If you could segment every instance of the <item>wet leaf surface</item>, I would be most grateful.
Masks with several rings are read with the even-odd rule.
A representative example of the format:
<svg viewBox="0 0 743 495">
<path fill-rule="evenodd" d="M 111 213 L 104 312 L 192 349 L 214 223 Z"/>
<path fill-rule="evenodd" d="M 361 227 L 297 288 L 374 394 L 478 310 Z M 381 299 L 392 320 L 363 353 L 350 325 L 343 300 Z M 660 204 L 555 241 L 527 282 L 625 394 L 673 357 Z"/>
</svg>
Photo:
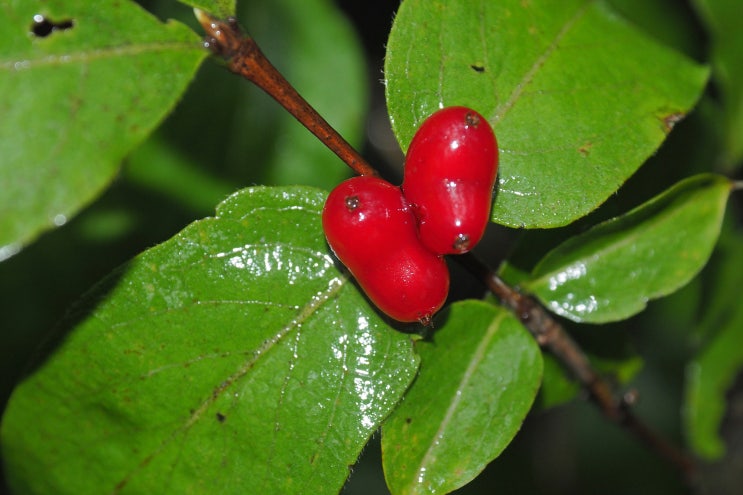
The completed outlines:
<svg viewBox="0 0 743 495">
<path fill-rule="evenodd" d="M 140 255 L 93 290 L 70 316 L 54 350 L 14 392 L 2 422 L 2 448 L 9 480 L 18 493 L 179 493 L 216 491 L 220 493 L 338 493 L 365 442 L 400 399 L 418 368 L 410 336 L 388 326 L 338 267 L 326 246 L 320 225 L 320 211 L 326 194 L 312 188 L 253 188 L 236 193 L 219 206 L 216 217 L 195 222 L 174 238 Z"/>
<path fill-rule="evenodd" d="M 420 373 L 404 400 L 383 427 L 382 445 L 385 476 L 393 495 L 449 493 L 474 479 L 512 440 L 532 406 L 542 377 L 542 356 L 534 339 L 511 314 L 502 308 L 477 301 L 470 300 L 454 304 L 434 321 L 438 328 L 430 341 L 418 341 L 415 346 L 421 356 Z"/>
<path fill-rule="evenodd" d="M 572 238 L 557 247 L 545 256 L 534 269 L 530 280 L 521 282 L 524 289 L 535 294 L 545 305 L 557 314 L 579 322 L 603 323 L 627 318 L 644 309 L 648 301 L 669 294 L 684 285 L 701 270 L 709 258 L 718 238 L 731 184 L 725 177 L 707 174 L 686 179 L 627 214 L 597 225 L 585 233 Z"/>
</svg>

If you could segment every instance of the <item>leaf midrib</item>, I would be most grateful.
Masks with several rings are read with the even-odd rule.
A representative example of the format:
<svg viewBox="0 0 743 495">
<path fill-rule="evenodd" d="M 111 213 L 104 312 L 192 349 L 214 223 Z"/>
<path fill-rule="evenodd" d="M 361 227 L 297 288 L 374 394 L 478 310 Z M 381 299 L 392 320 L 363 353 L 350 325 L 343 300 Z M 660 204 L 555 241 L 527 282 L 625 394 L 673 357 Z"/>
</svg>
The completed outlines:
<svg viewBox="0 0 743 495">
<path fill-rule="evenodd" d="M 176 429 L 162 441 L 158 447 L 147 455 L 119 481 L 113 489 L 112 494 L 120 493 L 137 473 L 144 469 L 160 453 L 165 449 L 181 434 L 187 431 L 202 418 L 207 409 L 228 389 L 249 373 L 262 357 L 282 341 L 316 312 L 348 283 L 348 277 L 333 277 L 328 282 L 328 289 L 314 297 L 302 308 L 298 315 L 289 322 L 271 338 L 266 340 L 263 344 L 252 352 L 252 358 L 248 360 L 235 372 L 214 388 L 208 398 L 203 401 L 193 412 L 181 427 Z"/>
<path fill-rule="evenodd" d="M 165 51 L 198 51 L 203 49 L 197 42 L 176 41 L 158 42 L 127 44 L 98 48 L 90 50 L 78 51 L 68 54 L 51 54 L 24 59 L 0 60 L 0 70 L 12 72 L 21 72 L 43 67 L 58 66 L 80 63 L 109 58 L 140 55 L 146 53 Z"/>
<path fill-rule="evenodd" d="M 446 430 L 452 423 L 452 419 L 457 411 L 464 394 L 458 394 L 454 393 L 454 398 L 449 405 L 443 418 L 432 440 L 430 445 L 423 456 L 416 470 L 416 480 L 420 480 L 425 478 L 425 474 L 428 466 L 435 462 L 436 450 L 440 440 L 444 437 Z M 460 391 L 465 389 L 467 384 L 472 378 L 477 368 L 483 360 L 487 349 L 500 328 L 503 320 L 506 316 L 506 312 L 501 312 L 491 322 L 477 348 L 472 356 L 472 358 L 455 390 Z"/>
<path fill-rule="evenodd" d="M 536 76 L 538 72 L 557 49 L 560 42 L 568 33 L 576 23 L 586 12 L 594 0 L 588 0 L 581 6 L 576 11 L 573 16 L 569 18 L 557 33 L 554 38 L 541 55 L 537 58 L 529 69 L 524 75 L 521 81 L 516 84 L 508 99 L 505 103 L 497 108 L 490 122 L 494 128 L 502 120 L 512 107 L 516 104 L 524 90 L 532 81 Z"/>
</svg>

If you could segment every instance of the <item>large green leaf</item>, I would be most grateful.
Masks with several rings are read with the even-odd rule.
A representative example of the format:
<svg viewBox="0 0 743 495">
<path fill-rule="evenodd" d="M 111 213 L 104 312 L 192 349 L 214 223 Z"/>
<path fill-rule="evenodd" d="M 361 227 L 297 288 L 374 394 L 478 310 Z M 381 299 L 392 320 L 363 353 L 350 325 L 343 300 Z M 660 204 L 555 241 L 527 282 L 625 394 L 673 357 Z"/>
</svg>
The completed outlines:
<svg viewBox="0 0 743 495">
<path fill-rule="evenodd" d="M 743 237 L 738 233 L 729 233 L 721 237 L 712 275 L 714 284 L 710 289 L 709 299 L 699 330 L 699 337 L 704 339 L 700 352 L 689 364 L 687 372 L 687 386 L 684 416 L 688 442 L 697 454 L 707 459 L 716 459 L 723 455 L 726 449 L 720 430 L 728 405 L 727 394 L 743 368 L 743 307 L 740 296 L 740 285 L 743 278 Z"/>
<path fill-rule="evenodd" d="M 392 494 L 426 494 L 447 493 L 469 482 L 512 441 L 531 407 L 539 387 L 542 374 L 541 353 L 533 338 L 510 313 L 500 307 L 471 300 L 453 304 L 436 322 L 439 326 L 431 342 L 419 341 L 416 346 L 421 356 L 421 367 L 419 375 L 402 403 L 383 426 L 382 446 L 385 476 Z"/>
<path fill-rule="evenodd" d="M 482 2 L 471 0 L 407 0 L 401 4 L 389 39 L 385 67 L 388 106 L 397 138 L 405 149 L 422 120 L 439 107 L 460 104 L 474 107 L 489 119 L 498 137 L 501 158 L 498 185 L 492 216 L 494 222 L 517 227 L 551 227 L 563 225 L 590 212 L 615 191 L 657 148 L 671 128 L 693 105 L 705 84 L 709 71 L 644 35 L 615 15 L 603 2 L 587 0 L 551 1 L 547 0 Z"/>
<path fill-rule="evenodd" d="M 75 0 L 48 2 L 21 0 L 0 1 L 0 113 L 0 185 L 0 260 L 10 255 L 45 229 L 62 224 L 100 193 L 115 176 L 120 160 L 159 123 L 179 98 L 205 54 L 198 37 L 187 27 L 174 22 L 164 24 L 132 2 L 102 1 L 91 8 L 90 2 Z M 45 19 L 37 25 L 38 35 L 32 32 L 37 14 Z"/>
<path fill-rule="evenodd" d="M 578 322 L 602 323 L 624 319 L 641 311 L 649 300 L 669 294 L 685 284 L 698 273 L 707 261 L 717 241 L 731 185 L 730 181 L 721 176 L 708 174 L 693 177 L 685 180 L 623 216 L 605 222 L 576 237 L 571 238 L 547 254 L 534 269 L 530 280 L 521 282 L 524 289 L 533 293 L 554 312 Z"/>
<path fill-rule="evenodd" d="M 144 253 L 92 291 L 68 321 L 69 329 L 49 358 L 15 390 L 4 417 L 1 440 L 9 480 L 18 493 L 90 494 L 109 493 L 247 493 L 275 494 L 338 493 L 365 442 L 398 401 L 416 373 L 418 363 L 410 337 L 389 327 L 336 265 L 324 241 L 319 218 L 325 194 L 312 188 L 257 188 L 240 191 L 219 206 L 216 217 L 198 221 L 167 242 Z"/>
</svg>

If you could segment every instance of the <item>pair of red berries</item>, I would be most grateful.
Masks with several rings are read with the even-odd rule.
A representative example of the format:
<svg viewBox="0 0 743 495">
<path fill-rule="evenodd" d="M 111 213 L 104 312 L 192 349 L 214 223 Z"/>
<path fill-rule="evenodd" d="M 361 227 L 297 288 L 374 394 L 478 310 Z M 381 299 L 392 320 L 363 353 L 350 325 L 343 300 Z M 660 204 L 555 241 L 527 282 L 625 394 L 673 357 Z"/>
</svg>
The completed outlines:
<svg viewBox="0 0 743 495">
<path fill-rule="evenodd" d="M 344 181 L 331 192 L 326 201 L 322 216 L 323 227 L 328 243 L 335 254 L 348 269 L 368 296 L 380 310 L 396 320 L 406 322 L 420 321 L 426 323 L 445 302 L 449 287 L 449 273 L 443 255 L 466 253 L 480 241 L 489 220 L 493 189 L 498 163 L 497 141 L 486 119 L 472 109 L 461 107 L 447 107 L 436 112 L 426 119 L 414 136 L 406 156 L 403 182 L 401 189 L 378 177 L 360 176 Z"/>
</svg>

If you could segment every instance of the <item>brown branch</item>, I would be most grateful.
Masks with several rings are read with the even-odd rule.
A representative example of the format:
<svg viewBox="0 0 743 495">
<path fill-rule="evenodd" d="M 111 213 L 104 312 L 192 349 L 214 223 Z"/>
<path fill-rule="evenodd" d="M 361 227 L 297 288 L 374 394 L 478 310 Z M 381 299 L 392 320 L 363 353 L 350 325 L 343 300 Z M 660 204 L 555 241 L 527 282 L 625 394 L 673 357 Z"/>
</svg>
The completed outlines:
<svg viewBox="0 0 743 495">
<path fill-rule="evenodd" d="M 696 464 L 692 458 L 652 430 L 633 414 L 630 407 L 634 401 L 631 393 L 619 399 L 614 393 L 612 386 L 593 367 L 578 345 L 555 319 L 533 298 L 508 285 L 486 265 L 470 253 L 456 257 L 467 269 L 484 282 L 491 292 L 499 298 L 502 304 L 510 310 L 532 334 L 541 347 L 549 351 L 587 392 L 592 402 L 596 404 L 605 417 L 627 430 L 653 451 L 676 467 L 688 483 L 692 483 L 696 470 Z M 207 33 L 207 45 L 217 54 L 226 59 L 230 70 L 254 83 L 270 95 L 359 175 L 378 175 L 376 171 L 304 100 L 262 53 L 256 43 L 240 29 L 235 19 L 218 20 L 196 9 L 197 18 Z"/>
<path fill-rule="evenodd" d="M 359 175 L 378 175 L 375 169 L 309 104 L 271 63 L 265 56 L 252 38 L 244 33 L 234 18 L 223 20 L 214 18 L 195 8 L 196 17 L 207 33 L 206 44 L 213 52 L 227 60 L 229 70 L 249 80 L 273 98 Z"/>
<path fill-rule="evenodd" d="M 532 334 L 541 347 L 549 351 L 573 377 L 589 395 L 590 400 L 595 403 L 606 418 L 627 430 L 653 451 L 676 467 L 688 484 L 693 483 L 696 471 L 696 464 L 691 457 L 651 429 L 632 413 L 631 406 L 634 401 L 634 394 L 628 394 L 621 398 L 616 397 L 609 382 L 596 371 L 578 345 L 565 330 L 535 299 L 506 284 L 502 279 L 479 260 L 470 253 L 459 257 L 465 267 L 484 282 L 491 292 L 499 298 L 502 304 L 510 310 Z"/>
</svg>

